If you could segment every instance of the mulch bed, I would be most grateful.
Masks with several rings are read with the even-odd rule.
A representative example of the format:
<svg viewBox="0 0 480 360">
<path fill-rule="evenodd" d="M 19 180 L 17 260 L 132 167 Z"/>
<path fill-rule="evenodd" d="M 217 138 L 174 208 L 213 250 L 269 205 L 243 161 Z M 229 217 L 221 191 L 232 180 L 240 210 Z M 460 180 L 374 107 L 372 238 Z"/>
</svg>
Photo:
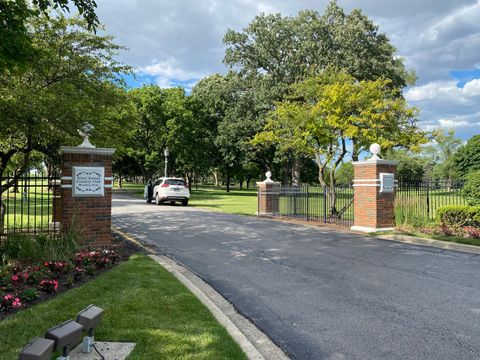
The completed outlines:
<svg viewBox="0 0 480 360">
<path fill-rule="evenodd" d="M 20 265 L 12 267 L 0 269 L 0 276 L 3 276 L 3 285 L 0 289 L 0 321 L 17 312 L 52 298 L 66 291 L 70 290 L 90 281 L 96 277 L 116 266 L 123 261 L 127 261 L 133 253 L 145 253 L 145 250 L 131 242 L 127 241 L 117 234 L 113 234 L 112 246 L 109 250 L 85 251 L 79 252 L 71 262 L 46 262 L 39 264 L 24 266 Z M 40 279 L 33 279 L 40 274 Z M 10 280 L 7 285 L 5 279 Z M 30 291 L 30 297 L 26 294 Z"/>
</svg>

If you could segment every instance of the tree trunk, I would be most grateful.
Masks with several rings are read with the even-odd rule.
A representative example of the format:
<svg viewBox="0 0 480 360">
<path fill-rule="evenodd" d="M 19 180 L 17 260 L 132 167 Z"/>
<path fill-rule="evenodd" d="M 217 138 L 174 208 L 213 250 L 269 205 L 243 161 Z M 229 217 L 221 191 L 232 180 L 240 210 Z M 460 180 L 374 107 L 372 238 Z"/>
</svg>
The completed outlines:
<svg viewBox="0 0 480 360">
<path fill-rule="evenodd" d="M 296 157 L 293 159 L 292 174 L 292 185 L 296 186 L 300 186 L 301 182 L 300 180 L 301 164 L 300 158 Z"/>
<path fill-rule="evenodd" d="M 227 193 L 230 192 L 230 173 L 227 169 L 226 187 L 226 191 Z"/>
<path fill-rule="evenodd" d="M 246 179 L 246 187 L 248 191 L 250 187 L 250 183 L 251 179 L 252 178 L 248 177 Z"/>
<path fill-rule="evenodd" d="M 215 170 L 212 171 L 214 177 L 215 187 L 218 187 L 219 185 L 218 174 L 219 173 Z"/>
</svg>

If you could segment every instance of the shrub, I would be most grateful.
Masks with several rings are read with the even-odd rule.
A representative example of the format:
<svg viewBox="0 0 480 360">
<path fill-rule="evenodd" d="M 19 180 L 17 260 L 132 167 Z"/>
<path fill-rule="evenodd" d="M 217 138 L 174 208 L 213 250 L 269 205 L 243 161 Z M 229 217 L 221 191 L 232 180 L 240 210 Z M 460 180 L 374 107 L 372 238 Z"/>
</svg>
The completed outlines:
<svg viewBox="0 0 480 360">
<path fill-rule="evenodd" d="M 479 218 L 480 220 L 480 206 L 474 206 L 458 205 L 456 206 L 443 206 L 438 209 L 436 214 L 437 222 L 441 225 L 447 226 L 455 228 L 460 228 L 464 226 L 468 226 L 479 227 L 480 225 Z"/>
<path fill-rule="evenodd" d="M 420 213 L 418 210 L 418 201 L 415 199 L 409 199 L 398 197 L 395 200 L 394 207 L 395 223 L 397 227 L 402 226 L 407 226 L 415 228 L 424 228 L 428 224 L 428 220 L 425 214 Z"/>
<path fill-rule="evenodd" d="M 35 238 L 27 235 L 21 234 L 12 234 L 7 236 L 5 240 L 1 243 L 0 247 L 0 251 L 2 258 L 3 263 L 4 263 L 10 260 L 21 260 L 26 263 L 30 263 L 35 261 L 39 259 L 39 248 Z"/>
<path fill-rule="evenodd" d="M 49 293 L 56 291 L 57 291 L 58 287 L 58 280 L 42 280 L 39 285 L 39 289 L 44 292 Z"/>
<path fill-rule="evenodd" d="M 466 181 L 461 191 L 462 195 L 466 200 L 469 205 L 476 206 L 480 206 L 480 170 L 469 173 L 466 177 Z"/>
<path fill-rule="evenodd" d="M 30 302 L 38 298 L 39 295 L 37 290 L 34 288 L 30 288 L 26 289 L 19 294 L 21 299 L 27 302 Z"/>
</svg>

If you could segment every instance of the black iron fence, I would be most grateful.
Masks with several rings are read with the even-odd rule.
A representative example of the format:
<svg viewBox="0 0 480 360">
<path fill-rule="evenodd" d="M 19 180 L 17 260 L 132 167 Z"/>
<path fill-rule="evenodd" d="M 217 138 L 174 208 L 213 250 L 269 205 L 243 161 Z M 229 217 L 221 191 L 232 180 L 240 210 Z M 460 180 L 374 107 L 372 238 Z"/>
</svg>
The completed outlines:
<svg viewBox="0 0 480 360">
<path fill-rule="evenodd" d="M 308 186 L 310 185 L 295 186 L 281 185 L 278 197 L 278 214 L 273 215 L 299 219 L 305 221 L 311 221 L 349 226 L 353 225 L 353 189 L 351 186 L 330 188 L 325 186 Z"/>
<path fill-rule="evenodd" d="M 427 179 L 405 179 L 399 178 L 397 191 L 396 192 L 395 208 L 397 223 L 399 218 L 411 218 L 415 217 L 419 219 L 431 220 L 435 219 L 437 209 L 443 206 L 452 205 L 465 205 L 466 203 L 461 193 L 464 184 L 464 180 L 456 179 L 449 180 Z"/>
<path fill-rule="evenodd" d="M 14 233 L 19 233 L 32 235 L 36 235 L 42 233 L 56 234 L 59 230 L 59 224 L 54 215 L 56 211 L 59 216 L 59 211 L 58 207 L 59 203 L 58 198 L 60 195 L 58 178 L 54 179 L 34 174 L 25 174 L 19 177 L 13 176 L 1 177 L 0 196 L 0 236 L 5 236 Z"/>
</svg>

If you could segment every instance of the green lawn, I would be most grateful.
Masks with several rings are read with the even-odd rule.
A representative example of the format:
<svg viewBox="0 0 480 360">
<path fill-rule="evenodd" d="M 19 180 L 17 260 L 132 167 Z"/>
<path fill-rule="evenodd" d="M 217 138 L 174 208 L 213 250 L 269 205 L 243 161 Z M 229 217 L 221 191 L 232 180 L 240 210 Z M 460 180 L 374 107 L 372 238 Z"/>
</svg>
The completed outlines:
<svg viewBox="0 0 480 360">
<path fill-rule="evenodd" d="M 18 352 L 29 340 L 37 336 L 43 336 L 48 328 L 73 317 L 83 308 L 92 303 L 105 309 L 104 318 L 96 333 L 96 339 L 102 341 L 121 341 L 138 343 L 129 359 L 246 359 L 245 355 L 224 329 L 198 299 L 172 275 L 148 257 L 141 255 L 134 255 L 130 259 L 88 283 L 58 296 L 46 302 L 39 304 L 0 321 L 0 359 L 18 359 Z"/>
<path fill-rule="evenodd" d="M 204 208 L 210 210 L 234 214 L 255 215 L 257 208 L 257 194 L 256 190 L 231 190 L 228 194 L 225 190 L 213 189 L 200 189 L 198 190 L 192 190 L 191 194 L 191 198 L 189 202 L 189 206 Z"/>
<path fill-rule="evenodd" d="M 229 193 L 228 191 L 210 187 L 199 187 L 199 190 L 191 189 L 191 197 L 189 202 L 189 206 L 204 208 L 209 210 L 234 214 L 255 215 L 257 208 L 257 193 L 256 189 L 246 190 L 231 190 Z M 143 193 L 144 185 L 140 184 L 130 184 L 124 183 L 123 190 L 130 192 L 137 197 L 143 198 Z"/>
</svg>

